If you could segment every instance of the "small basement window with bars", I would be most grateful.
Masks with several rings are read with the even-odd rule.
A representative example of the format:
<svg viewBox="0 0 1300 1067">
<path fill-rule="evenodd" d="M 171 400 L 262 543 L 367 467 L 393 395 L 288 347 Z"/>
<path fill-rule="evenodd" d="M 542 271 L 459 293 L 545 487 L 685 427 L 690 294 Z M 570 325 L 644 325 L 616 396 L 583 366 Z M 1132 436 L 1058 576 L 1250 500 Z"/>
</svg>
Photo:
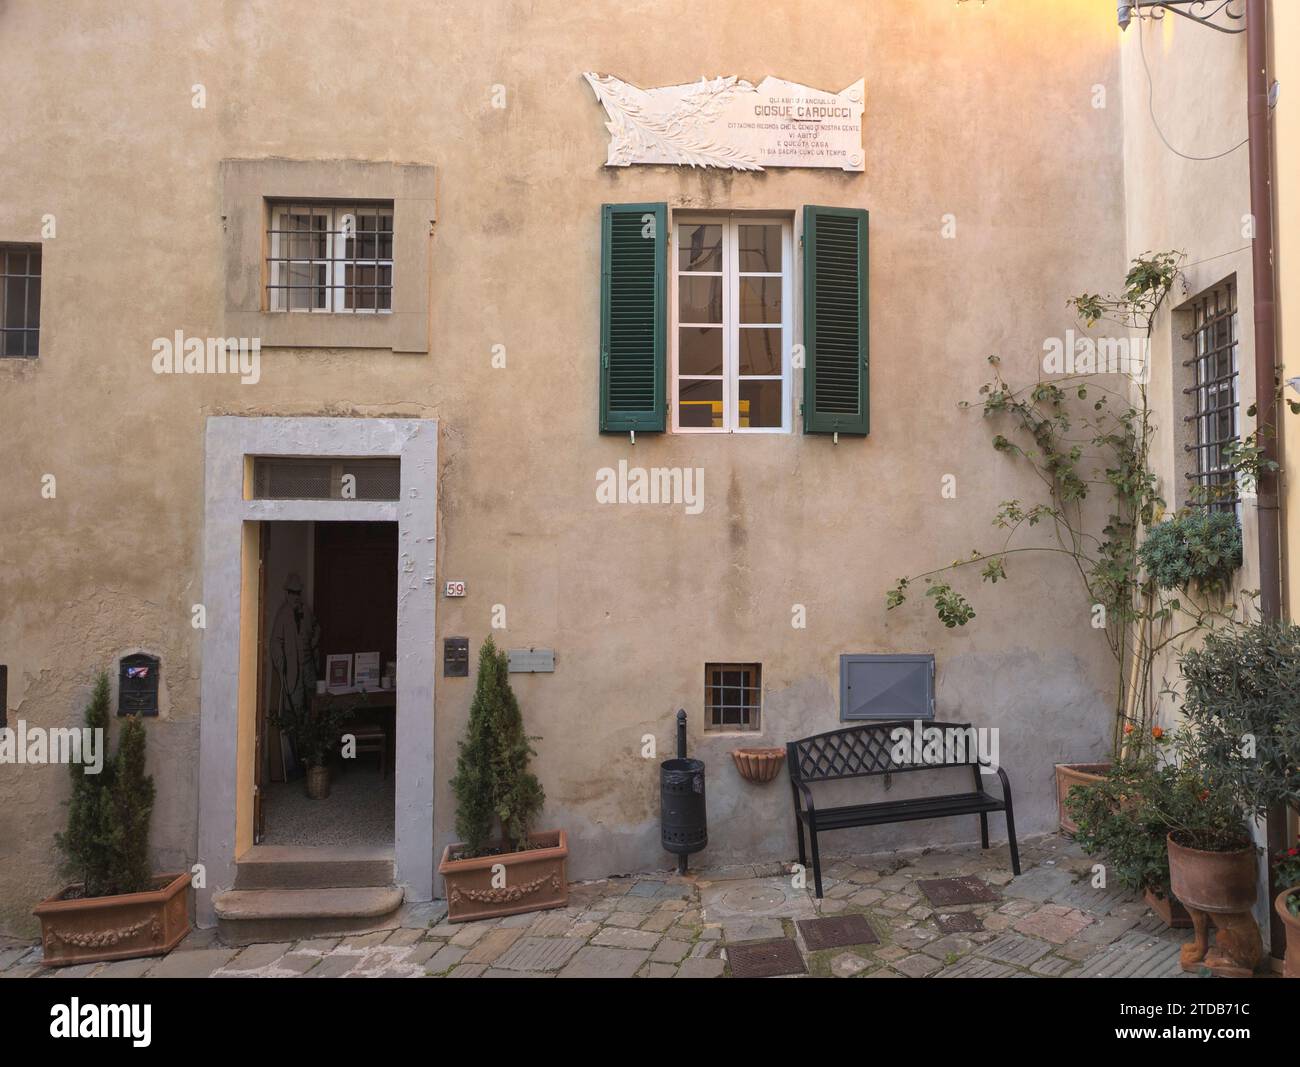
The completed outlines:
<svg viewBox="0 0 1300 1067">
<path fill-rule="evenodd" d="M 1224 450 L 1226 445 L 1238 438 L 1238 325 L 1235 282 L 1231 281 L 1197 298 L 1192 304 L 1193 330 L 1183 338 L 1193 344 L 1193 356 L 1183 364 L 1193 370 L 1193 384 L 1183 391 L 1192 398 L 1192 410 L 1184 419 L 1193 424 L 1194 443 L 1185 445 L 1185 450 L 1194 455 L 1194 466 L 1186 475 L 1191 483 L 1187 503 L 1208 507 L 1213 510 L 1236 510 L 1240 497 L 1235 476 Z"/>
<path fill-rule="evenodd" d="M 724 731 L 757 731 L 760 727 L 761 693 L 761 664 L 753 663 L 706 663 L 705 716 L 706 729 Z"/>
<path fill-rule="evenodd" d="M 385 201 L 347 203 L 327 201 L 298 202 L 271 201 L 268 209 L 267 307 L 269 311 L 388 314 L 392 311 L 393 269 L 393 202 Z"/>
<path fill-rule="evenodd" d="M 361 458 L 354 459 L 340 458 L 259 457 L 254 460 L 253 499 L 294 500 L 353 499 L 371 501 L 397 501 L 400 495 L 400 461 L 397 457 Z"/>
<path fill-rule="evenodd" d="M 42 252 L 40 244 L 0 244 L 0 357 L 37 357 L 39 352 L 40 299 Z"/>
</svg>

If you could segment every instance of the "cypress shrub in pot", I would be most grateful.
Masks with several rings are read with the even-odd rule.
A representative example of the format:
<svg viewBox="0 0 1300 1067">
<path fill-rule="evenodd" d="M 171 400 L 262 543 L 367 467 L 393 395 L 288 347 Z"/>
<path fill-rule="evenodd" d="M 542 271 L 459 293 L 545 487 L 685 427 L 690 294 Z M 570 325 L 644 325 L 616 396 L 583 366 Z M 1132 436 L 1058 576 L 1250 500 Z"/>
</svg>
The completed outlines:
<svg viewBox="0 0 1300 1067">
<path fill-rule="evenodd" d="M 560 907 L 567 904 L 567 840 L 564 830 L 532 832 L 532 827 L 545 802 L 544 790 L 527 766 L 533 753 L 516 697 L 509 683 L 507 653 L 498 650 L 489 635 L 480 650 L 476 686 L 465 737 L 460 744 L 456 775 L 451 784 L 457 799 L 456 831 L 461 840 L 446 847 L 438 868 L 446 882 L 449 921 L 457 922 Z"/>
<path fill-rule="evenodd" d="M 149 833 L 155 793 L 152 780 L 145 770 L 147 735 L 140 717 L 124 718 L 116 755 L 110 759 L 107 752 L 110 721 L 108 676 L 100 673 L 84 715 L 84 725 L 98 736 L 103 760 L 98 769 L 85 762 L 70 764 L 72 787 L 66 831 L 56 837 L 68 874 L 78 879 L 33 909 L 42 926 L 43 964 L 55 966 L 166 954 L 189 933 L 189 873 L 152 875 L 149 858 Z"/>
</svg>

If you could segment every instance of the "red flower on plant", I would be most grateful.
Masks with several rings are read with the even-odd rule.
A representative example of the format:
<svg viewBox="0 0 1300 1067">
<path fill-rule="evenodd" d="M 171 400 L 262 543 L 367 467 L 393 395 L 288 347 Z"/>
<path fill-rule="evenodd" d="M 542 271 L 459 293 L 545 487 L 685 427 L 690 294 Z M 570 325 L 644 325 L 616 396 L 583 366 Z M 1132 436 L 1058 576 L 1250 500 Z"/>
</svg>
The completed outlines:
<svg viewBox="0 0 1300 1067">
<path fill-rule="evenodd" d="M 1153 727 L 1151 732 L 1154 739 L 1158 740 L 1162 738 L 1164 734 L 1163 728 L 1159 726 Z"/>
<path fill-rule="evenodd" d="M 1132 734 L 1134 727 L 1132 723 L 1126 723 L 1123 729 L 1125 735 Z"/>
</svg>

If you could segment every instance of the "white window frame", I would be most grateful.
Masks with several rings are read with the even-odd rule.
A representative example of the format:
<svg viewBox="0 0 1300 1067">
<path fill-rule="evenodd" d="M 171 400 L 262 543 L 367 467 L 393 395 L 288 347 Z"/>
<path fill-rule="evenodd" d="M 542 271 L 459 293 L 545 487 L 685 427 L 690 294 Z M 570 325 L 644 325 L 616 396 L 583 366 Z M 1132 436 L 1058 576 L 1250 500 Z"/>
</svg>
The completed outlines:
<svg viewBox="0 0 1300 1067">
<path fill-rule="evenodd" d="M 392 314 L 392 283 L 389 284 L 390 308 L 346 308 L 346 267 L 355 266 L 389 267 L 391 280 L 394 265 L 393 259 L 360 259 L 347 257 L 346 243 L 348 239 L 359 240 L 356 217 L 372 207 L 375 216 L 386 212 L 395 217 L 395 207 L 385 204 L 354 204 L 342 205 L 327 203 L 273 201 L 270 205 L 270 253 L 271 263 L 268 310 L 272 312 L 343 314 Z M 280 287 L 286 285 L 284 269 L 295 264 L 317 265 L 323 261 L 316 259 L 283 259 L 280 253 L 281 242 L 284 238 L 286 216 L 304 215 L 310 218 L 321 217 L 326 220 L 326 258 L 325 307 L 295 308 L 276 304 L 291 301 L 290 291 Z M 351 237 L 343 232 L 343 221 L 351 216 Z M 314 236 L 314 231 L 302 231 L 306 236 Z"/>
<path fill-rule="evenodd" d="M 791 364 L 794 290 L 793 265 L 793 220 L 788 216 L 771 215 L 674 213 L 671 229 L 670 341 L 671 365 L 671 430 L 676 434 L 789 434 L 792 426 L 792 381 Z M 723 277 L 723 321 L 719 323 L 691 324 L 723 329 L 722 422 L 721 427 L 684 427 L 680 425 L 679 320 L 679 237 L 681 225 L 718 224 L 723 228 L 722 271 L 687 272 L 688 276 Z M 782 417 L 780 427 L 740 427 L 739 422 L 741 376 L 739 372 L 739 332 L 746 328 L 772 328 L 772 324 L 742 326 L 738 321 L 740 281 L 742 277 L 778 277 L 782 278 L 781 375 L 746 375 L 744 380 L 778 380 L 782 382 Z M 740 225 L 777 225 L 781 226 L 782 272 L 739 271 L 739 229 Z M 716 380 L 718 376 L 686 375 L 687 380 Z"/>
</svg>

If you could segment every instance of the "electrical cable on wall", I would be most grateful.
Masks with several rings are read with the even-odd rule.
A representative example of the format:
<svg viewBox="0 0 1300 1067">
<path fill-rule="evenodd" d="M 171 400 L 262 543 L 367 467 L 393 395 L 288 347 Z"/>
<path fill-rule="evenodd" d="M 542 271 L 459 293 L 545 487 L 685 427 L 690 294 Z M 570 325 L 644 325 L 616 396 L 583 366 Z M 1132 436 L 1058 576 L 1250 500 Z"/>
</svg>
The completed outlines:
<svg viewBox="0 0 1300 1067">
<path fill-rule="evenodd" d="M 1143 27 L 1140 23 L 1138 30 L 1139 49 L 1148 85 L 1148 106 L 1152 123 L 1161 140 L 1170 151 L 1182 158 L 1194 161 L 1208 161 L 1222 158 L 1238 150 L 1249 142 L 1248 137 L 1224 152 L 1206 156 L 1191 155 L 1180 151 L 1172 145 L 1160 127 L 1154 108 L 1154 85 L 1144 46 Z"/>
</svg>

